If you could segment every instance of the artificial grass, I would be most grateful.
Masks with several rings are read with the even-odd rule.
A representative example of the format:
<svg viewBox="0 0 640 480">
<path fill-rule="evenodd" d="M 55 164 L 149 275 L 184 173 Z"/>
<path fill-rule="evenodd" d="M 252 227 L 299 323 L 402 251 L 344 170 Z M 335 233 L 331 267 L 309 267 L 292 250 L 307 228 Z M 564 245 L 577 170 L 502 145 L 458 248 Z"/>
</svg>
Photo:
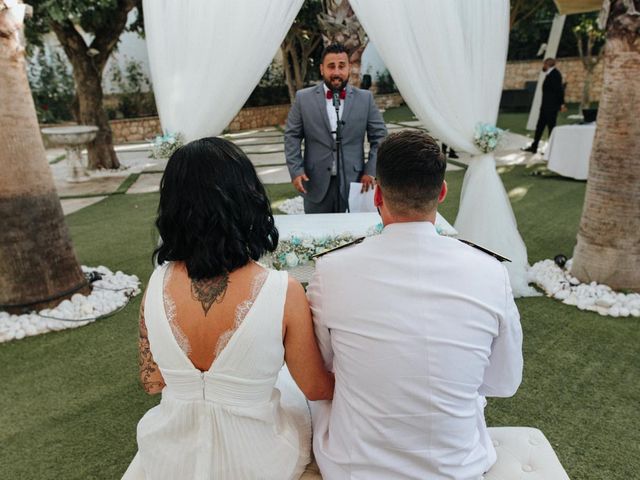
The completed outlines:
<svg viewBox="0 0 640 480">
<path fill-rule="evenodd" d="M 529 113 L 528 112 L 500 112 L 498 117 L 497 124 L 498 127 L 522 135 L 533 137 L 533 132 L 526 129 L 527 122 Z M 383 117 L 386 123 L 397 123 L 401 124 L 404 122 L 417 120 L 414 114 L 407 105 L 401 105 L 403 106 L 391 108 L 383 112 Z M 579 104 L 568 104 L 568 112 L 560 112 L 558 116 L 557 125 L 563 125 L 576 123 L 576 121 L 568 118 L 569 115 L 579 113 Z M 547 139 L 546 130 L 542 138 Z"/>
<path fill-rule="evenodd" d="M 136 298 L 119 314 L 84 327 L 0 344 L 0 376 L 3 385 L 0 400 L 0 479 L 119 479 L 136 452 L 136 423 L 160 398 L 147 396 L 137 384 L 137 315 L 141 296 Z M 638 411 L 640 392 L 640 363 L 637 353 L 640 331 L 639 319 L 602 317 L 567 306 L 545 297 L 518 300 L 524 333 L 525 372 L 522 386 L 512 399 L 489 399 L 487 422 L 493 426 L 518 425 L 539 427 L 551 442 L 571 479 L 636 479 L 640 470 L 640 418 Z M 150 256 L 156 241 L 153 223 L 159 194 L 115 195 L 67 217 L 77 254 L 84 265 L 100 265 L 138 275 L 145 286 L 152 269 Z M 586 183 L 531 175 L 532 169 L 519 166 L 500 169 L 532 262 L 562 252 L 569 255 L 573 249 Z M 451 223 L 455 218 L 464 171 L 447 173 L 450 194 L 440 211 Z M 267 186 L 274 203 L 297 194 L 289 184 Z"/>
</svg>

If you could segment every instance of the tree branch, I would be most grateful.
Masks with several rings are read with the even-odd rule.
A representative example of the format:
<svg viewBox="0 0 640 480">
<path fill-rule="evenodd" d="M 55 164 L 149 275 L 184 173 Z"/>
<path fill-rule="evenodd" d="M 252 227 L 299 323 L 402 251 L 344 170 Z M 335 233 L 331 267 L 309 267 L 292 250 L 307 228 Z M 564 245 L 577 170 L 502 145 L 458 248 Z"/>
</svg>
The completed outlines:
<svg viewBox="0 0 640 480">
<path fill-rule="evenodd" d="M 119 40 L 120 36 L 126 27 L 129 12 L 140 4 L 140 0 L 118 0 L 118 5 L 110 19 L 109 22 L 104 22 L 99 29 L 96 29 L 94 39 L 89 47 L 99 51 L 94 60 L 98 69 L 102 71 Z"/>
<path fill-rule="evenodd" d="M 66 53 L 68 57 L 71 61 L 81 55 L 86 55 L 88 48 L 83 38 L 70 20 L 65 20 L 64 22 L 60 23 L 51 20 L 51 27 Z"/>
</svg>

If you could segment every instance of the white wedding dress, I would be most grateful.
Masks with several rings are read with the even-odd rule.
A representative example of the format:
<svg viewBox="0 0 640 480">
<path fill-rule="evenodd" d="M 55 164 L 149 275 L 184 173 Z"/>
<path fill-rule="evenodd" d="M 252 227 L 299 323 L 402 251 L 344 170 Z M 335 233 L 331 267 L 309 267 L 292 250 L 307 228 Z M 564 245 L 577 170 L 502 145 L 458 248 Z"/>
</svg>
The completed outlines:
<svg viewBox="0 0 640 480">
<path fill-rule="evenodd" d="M 140 421 L 137 430 L 138 453 L 123 476 L 123 480 L 202 479 L 219 480 L 298 479 L 310 459 L 311 427 L 309 411 L 305 399 L 283 364 L 282 320 L 288 281 L 286 272 L 270 271 L 224 348 L 216 357 L 208 371 L 202 372 L 194 367 L 176 337 L 168 319 L 164 299 L 163 281 L 168 263 L 156 269 L 150 278 L 145 305 L 145 317 L 151 351 L 166 383 L 160 404 L 148 411 Z"/>
</svg>

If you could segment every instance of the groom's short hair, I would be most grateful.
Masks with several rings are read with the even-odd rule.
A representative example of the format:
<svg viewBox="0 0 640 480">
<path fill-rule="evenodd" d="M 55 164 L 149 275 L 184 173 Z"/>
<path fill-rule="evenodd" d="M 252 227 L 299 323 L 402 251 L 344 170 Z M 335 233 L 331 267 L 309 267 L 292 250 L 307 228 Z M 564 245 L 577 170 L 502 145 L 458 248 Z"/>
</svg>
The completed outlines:
<svg viewBox="0 0 640 480">
<path fill-rule="evenodd" d="M 332 43 L 325 47 L 321 55 L 321 63 L 323 63 L 325 58 L 327 54 L 336 54 L 345 53 L 348 60 L 350 54 L 346 47 L 340 43 Z"/>
<path fill-rule="evenodd" d="M 420 130 L 407 130 L 390 134 L 379 146 L 377 157 L 376 179 L 389 208 L 395 213 L 406 213 L 432 211 L 437 205 L 437 201 L 443 184 L 446 167 L 446 160 L 438 144 L 432 137 Z"/>
</svg>

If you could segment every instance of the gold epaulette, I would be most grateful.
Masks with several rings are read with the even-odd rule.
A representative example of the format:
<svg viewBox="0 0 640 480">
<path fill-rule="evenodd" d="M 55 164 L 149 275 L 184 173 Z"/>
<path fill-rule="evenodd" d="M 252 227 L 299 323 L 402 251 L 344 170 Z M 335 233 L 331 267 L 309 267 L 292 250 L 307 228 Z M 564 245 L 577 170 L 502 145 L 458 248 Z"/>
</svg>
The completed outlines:
<svg viewBox="0 0 640 480">
<path fill-rule="evenodd" d="M 465 244 L 477 249 L 493 257 L 501 262 L 511 262 L 511 260 L 499 254 L 480 246 L 473 243 L 467 240 L 461 239 L 457 239 L 460 241 Z"/>
<path fill-rule="evenodd" d="M 323 252 L 312 255 L 312 258 L 316 259 L 321 257 L 325 255 L 336 251 L 347 247 L 361 243 L 366 237 L 361 237 L 342 245 L 323 251 Z"/>
</svg>

